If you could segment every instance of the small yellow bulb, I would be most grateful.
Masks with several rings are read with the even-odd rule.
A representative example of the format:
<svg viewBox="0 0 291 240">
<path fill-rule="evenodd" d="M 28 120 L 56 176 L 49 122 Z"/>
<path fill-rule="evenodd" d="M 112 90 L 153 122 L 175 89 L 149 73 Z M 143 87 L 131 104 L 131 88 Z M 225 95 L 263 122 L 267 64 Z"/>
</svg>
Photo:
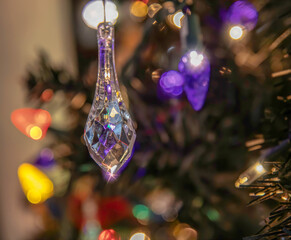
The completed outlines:
<svg viewBox="0 0 291 240">
<path fill-rule="evenodd" d="M 35 140 L 39 140 L 42 136 L 42 132 L 41 128 L 37 126 L 33 126 L 29 131 L 29 134 L 31 138 Z"/>
<path fill-rule="evenodd" d="M 243 30 L 242 27 L 238 26 L 233 26 L 229 31 L 229 35 L 232 39 L 237 40 L 241 38 L 242 38 L 243 34 Z"/>
</svg>

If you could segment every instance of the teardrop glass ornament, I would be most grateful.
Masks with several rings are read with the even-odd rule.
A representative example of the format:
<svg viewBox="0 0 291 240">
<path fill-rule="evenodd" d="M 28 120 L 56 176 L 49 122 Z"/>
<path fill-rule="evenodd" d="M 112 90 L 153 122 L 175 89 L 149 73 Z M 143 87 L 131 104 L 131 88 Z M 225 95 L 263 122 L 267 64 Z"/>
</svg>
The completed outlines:
<svg viewBox="0 0 291 240">
<path fill-rule="evenodd" d="M 98 49 L 98 69 L 97 82 L 94 99 L 86 124 L 84 134 L 84 138 L 90 154 L 95 161 L 103 170 L 112 174 L 118 173 L 120 169 L 131 157 L 136 136 L 132 121 L 123 101 L 119 87 L 115 68 L 114 51 L 114 29 L 111 23 L 100 23 L 97 29 Z"/>
</svg>

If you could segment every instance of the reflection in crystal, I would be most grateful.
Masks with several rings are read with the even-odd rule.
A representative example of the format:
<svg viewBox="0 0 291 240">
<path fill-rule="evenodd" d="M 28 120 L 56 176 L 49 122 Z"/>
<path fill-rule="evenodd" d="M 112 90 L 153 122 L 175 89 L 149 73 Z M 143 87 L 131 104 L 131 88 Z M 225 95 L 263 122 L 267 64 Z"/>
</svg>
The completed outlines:
<svg viewBox="0 0 291 240">
<path fill-rule="evenodd" d="M 123 164 L 130 159 L 132 152 L 136 136 L 132 121 L 121 96 L 115 70 L 114 59 L 114 44 L 113 27 L 107 23 L 106 25 L 100 23 L 98 30 L 99 65 L 97 85 L 95 93 L 95 99 L 92 105 L 85 128 L 85 132 L 84 137 L 91 156 L 102 169 L 112 174 L 112 176 L 119 171 Z"/>
</svg>

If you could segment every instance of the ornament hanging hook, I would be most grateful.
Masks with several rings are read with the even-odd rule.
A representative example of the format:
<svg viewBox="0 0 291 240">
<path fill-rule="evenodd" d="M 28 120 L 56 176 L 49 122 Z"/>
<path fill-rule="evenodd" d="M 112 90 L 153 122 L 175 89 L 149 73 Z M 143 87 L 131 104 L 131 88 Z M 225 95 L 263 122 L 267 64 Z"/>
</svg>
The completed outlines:
<svg viewBox="0 0 291 240">
<path fill-rule="evenodd" d="M 104 23 L 106 26 L 106 9 L 105 8 L 106 4 L 106 0 L 103 0 L 103 4 L 104 16 Z"/>
</svg>

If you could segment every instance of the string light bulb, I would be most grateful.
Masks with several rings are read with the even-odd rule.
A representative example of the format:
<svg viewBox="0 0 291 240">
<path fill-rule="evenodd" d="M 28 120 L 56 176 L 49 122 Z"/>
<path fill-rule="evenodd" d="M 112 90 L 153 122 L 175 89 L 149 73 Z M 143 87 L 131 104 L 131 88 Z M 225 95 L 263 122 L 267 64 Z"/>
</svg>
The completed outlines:
<svg viewBox="0 0 291 240">
<path fill-rule="evenodd" d="M 87 26 L 93 29 L 97 29 L 98 25 L 103 22 L 104 22 L 104 9 L 103 2 L 100 0 L 96 0 L 98 1 L 91 1 L 86 4 L 84 8 L 83 7 L 82 16 L 83 20 Z M 119 15 L 117 9 L 116 5 L 111 1 L 107 0 L 105 4 L 105 9 L 106 21 L 115 24 Z"/>
<path fill-rule="evenodd" d="M 43 202 L 52 196 L 54 192 L 54 187 L 52 181 L 40 170 L 36 167 L 30 164 L 26 163 L 19 165 L 18 172 L 18 177 L 22 187 L 23 191 L 25 194 L 29 202 L 33 204 L 37 204 Z"/>
<path fill-rule="evenodd" d="M 258 162 L 252 166 L 240 175 L 238 179 L 235 184 L 235 185 L 238 189 L 241 185 L 249 185 L 255 181 L 260 177 L 267 172 L 266 170 L 261 163 Z"/>
</svg>

